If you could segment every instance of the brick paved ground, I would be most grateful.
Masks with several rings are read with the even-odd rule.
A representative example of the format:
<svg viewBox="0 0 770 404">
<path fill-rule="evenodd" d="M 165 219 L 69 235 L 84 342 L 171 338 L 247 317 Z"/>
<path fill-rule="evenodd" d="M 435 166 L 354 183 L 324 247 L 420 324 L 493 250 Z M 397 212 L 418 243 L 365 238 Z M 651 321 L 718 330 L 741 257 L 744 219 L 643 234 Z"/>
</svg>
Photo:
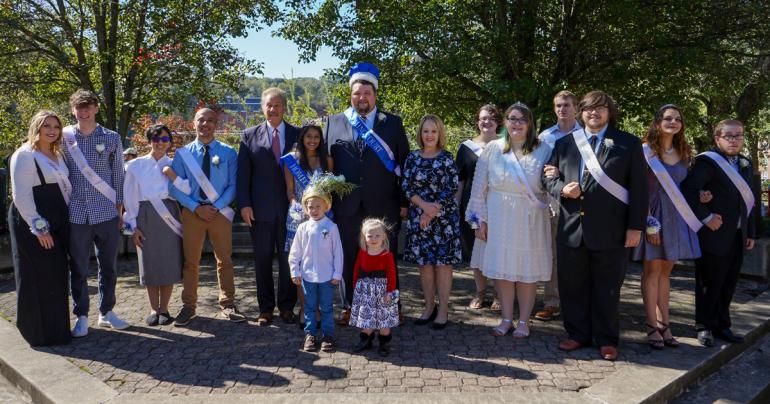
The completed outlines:
<svg viewBox="0 0 770 404">
<path fill-rule="evenodd" d="M 232 324 L 216 317 L 217 288 L 212 258 L 203 261 L 198 317 L 185 328 L 143 326 L 143 319 L 147 313 L 145 291 L 139 284 L 134 259 L 121 259 L 116 312 L 136 326 L 124 331 L 91 328 L 89 335 L 67 346 L 44 349 L 61 355 L 121 393 L 192 393 L 413 392 L 510 392 L 573 391 L 593 385 L 629 363 L 675 366 L 682 350 L 653 351 L 644 344 L 643 318 L 639 288 L 639 266 L 631 266 L 623 290 L 621 360 L 615 363 L 599 360 L 597 350 L 586 349 L 571 353 L 560 352 L 555 345 L 564 334 L 560 321 L 543 323 L 535 320 L 528 340 L 515 340 L 510 336 L 494 339 L 488 331 L 499 322 L 498 315 L 486 309 L 478 312 L 466 308 L 474 288 L 471 272 L 464 268 L 455 272 L 450 319 L 451 323 L 443 332 L 412 325 L 412 321 L 420 312 L 419 276 L 415 268 L 402 265 L 402 299 L 408 319 L 406 325 L 394 331 L 393 353 L 383 360 L 373 351 L 360 355 L 351 353 L 351 346 L 357 341 L 357 330 L 338 327 L 338 350 L 333 353 L 306 353 L 299 350 L 304 335 L 297 326 L 277 322 L 269 327 L 258 327 L 251 323 Z M 672 322 L 675 335 L 692 337 L 693 297 L 692 271 L 677 269 L 672 284 Z M 257 314 L 253 274 L 248 258 L 235 259 L 238 307 L 253 321 Z M 12 274 L 0 276 L 0 314 L 11 322 L 15 314 L 15 296 Z M 735 301 L 739 304 L 752 299 L 755 282 L 741 281 Z M 90 283 L 92 298 L 91 324 L 96 321 L 96 279 L 93 275 Z M 181 288 L 176 288 L 172 300 L 172 315 L 179 309 Z"/>
</svg>

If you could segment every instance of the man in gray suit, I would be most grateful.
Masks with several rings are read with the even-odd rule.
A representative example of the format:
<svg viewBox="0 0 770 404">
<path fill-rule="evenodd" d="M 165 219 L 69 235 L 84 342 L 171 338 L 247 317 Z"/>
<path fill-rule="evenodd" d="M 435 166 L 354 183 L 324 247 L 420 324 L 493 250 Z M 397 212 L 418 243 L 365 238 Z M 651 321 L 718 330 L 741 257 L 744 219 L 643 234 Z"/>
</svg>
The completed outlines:
<svg viewBox="0 0 770 404">
<path fill-rule="evenodd" d="M 325 139 L 334 162 L 334 175 L 344 175 L 346 180 L 357 185 L 356 189 L 350 194 L 333 204 L 335 219 L 340 231 L 344 253 L 343 282 L 340 289 L 341 299 L 345 308 L 338 320 L 338 325 L 348 325 L 354 285 L 352 284 L 353 268 L 359 247 L 359 237 L 362 220 L 367 217 L 381 217 L 392 227 L 389 236 L 390 245 L 395 255 L 397 247 L 397 236 L 401 219 L 406 215 L 408 202 L 400 188 L 400 168 L 403 164 L 409 151 L 409 144 L 402 121 L 398 116 L 379 110 L 376 105 L 379 75 L 379 68 L 369 63 L 364 62 L 354 65 L 349 72 L 349 84 L 351 88 L 351 107 L 344 112 L 330 116 L 326 124 Z"/>
</svg>

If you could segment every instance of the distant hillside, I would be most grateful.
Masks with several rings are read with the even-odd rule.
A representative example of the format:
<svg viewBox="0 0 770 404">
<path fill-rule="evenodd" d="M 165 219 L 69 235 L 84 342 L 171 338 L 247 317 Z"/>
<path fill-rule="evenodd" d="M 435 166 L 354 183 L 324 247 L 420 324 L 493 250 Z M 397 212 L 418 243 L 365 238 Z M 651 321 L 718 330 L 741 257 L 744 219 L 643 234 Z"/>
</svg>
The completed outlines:
<svg viewBox="0 0 770 404">
<path fill-rule="evenodd" d="M 334 91 L 334 87 L 338 84 L 328 80 L 322 80 L 314 78 L 295 78 L 291 79 L 275 78 L 263 78 L 252 77 L 244 79 L 241 88 L 238 92 L 239 96 L 244 98 L 251 97 L 259 97 L 264 89 L 271 87 L 278 87 L 286 91 L 297 99 L 307 100 L 311 108 L 323 116 L 332 103 L 339 103 L 333 98 Z"/>
</svg>

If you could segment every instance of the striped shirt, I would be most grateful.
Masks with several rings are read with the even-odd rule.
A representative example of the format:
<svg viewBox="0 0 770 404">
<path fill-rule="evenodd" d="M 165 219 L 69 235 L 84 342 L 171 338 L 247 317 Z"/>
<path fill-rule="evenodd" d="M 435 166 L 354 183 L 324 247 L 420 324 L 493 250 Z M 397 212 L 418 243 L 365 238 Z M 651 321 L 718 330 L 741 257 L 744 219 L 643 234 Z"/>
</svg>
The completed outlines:
<svg viewBox="0 0 770 404">
<path fill-rule="evenodd" d="M 115 190 L 117 195 L 116 203 L 112 202 L 91 185 L 79 169 L 64 143 L 62 147 L 69 172 L 69 176 L 72 186 L 72 194 L 69 206 L 69 214 L 70 222 L 74 224 L 98 224 L 114 219 L 118 215 L 116 204 L 122 204 L 123 200 L 124 175 L 121 137 L 115 132 L 98 125 L 93 133 L 88 136 L 82 136 L 76 126 L 75 137 L 77 146 L 83 154 L 88 164 L 96 174 Z"/>
</svg>

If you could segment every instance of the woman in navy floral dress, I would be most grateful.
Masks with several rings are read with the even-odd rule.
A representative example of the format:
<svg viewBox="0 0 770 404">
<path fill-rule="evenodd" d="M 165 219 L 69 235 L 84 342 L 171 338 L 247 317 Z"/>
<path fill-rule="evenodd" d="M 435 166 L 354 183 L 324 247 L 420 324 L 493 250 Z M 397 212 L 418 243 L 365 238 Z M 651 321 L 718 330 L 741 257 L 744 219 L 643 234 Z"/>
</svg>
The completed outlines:
<svg viewBox="0 0 770 404">
<path fill-rule="evenodd" d="M 425 300 L 424 310 L 415 325 L 423 325 L 433 321 L 433 329 L 443 329 L 447 323 L 449 295 L 452 281 L 452 265 L 461 262 L 462 255 L 459 225 L 460 217 L 457 199 L 458 181 L 458 171 L 451 153 L 445 150 L 446 139 L 443 122 L 436 115 L 425 115 L 420 122 L 417 141 L 421 148 L 410 153 L 404 165 L 403 180 L 402 186 L 410 202 L 406 247 L 403 258 L 420 266 L 421 281 Z M 439 304 L 434 303 L 437 293 Z"/>
</svg>

